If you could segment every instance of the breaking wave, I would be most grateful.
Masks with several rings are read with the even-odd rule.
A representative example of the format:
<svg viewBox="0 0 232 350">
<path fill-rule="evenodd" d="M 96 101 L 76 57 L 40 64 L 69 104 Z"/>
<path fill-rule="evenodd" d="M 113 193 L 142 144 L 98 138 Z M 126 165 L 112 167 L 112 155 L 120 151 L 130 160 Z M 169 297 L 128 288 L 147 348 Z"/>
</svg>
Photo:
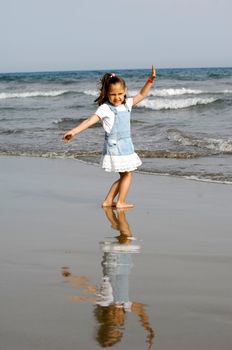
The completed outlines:
<svg viewBox="0 0 232 350">
<path fill-rule="evenodd" d="M 68 93 L 68 91 L 66 90 L 54 90 L 50 91 L 38 91 L 24 92 L 6 93 L 4 92 L 0 93 L 0 99 L 20 98 L 41 97 L 54 97 L 62 95 Z"/>
<path fill-rule="evenodd" d="M 194 107 L 198 105 L 205 105 L 213 103 L 219 100 L 220 99 L 209 97 L 211 98 L 202 98 L 194 97 L 196 98 L 176 99 L 171 99 L 173 100 L 167 99 L 156 99 L 151 101 L 146 99 L 139 103 L 137 107 L 144 108 L 154 110 L 160 110 L 177 109 L 181 109 L 185 108 Z"/>
<path fill-rule="evenodd" d="M 232 154 L 232 139 L 230 140 L 211 138 L 205 138 L 199 139 L 188 134 L 186 134 L 176 129 L 172 129 L 168 131 L 168 139 L 172 141 L 175 141 L 185 146 L 193 146 L 206 149 L 216 153 Z"/>
<path fill-rule="evenodd" d="M 177 88 L 159 89 L 155 89 L 150 91 L 148 96 L 161 97 L 176 96 L 185 95 L 189 95 L 189 94 L 193 95 L 197 95 L 205 93 L 205 92 L 201 90 L 191 89 L 186 88 L 182 87 L 183 88 Z M 132 96 L 137 94 L 139 92 L 135 90 L 131 91 L 130 92 L 130 93 Z"/>
<path fill-rule="evenodd" d="M 98 91 L 96 90 L 85 90 L 82 92 L 86 95 L 97 97 L 98 95 Z"/>
</svg>

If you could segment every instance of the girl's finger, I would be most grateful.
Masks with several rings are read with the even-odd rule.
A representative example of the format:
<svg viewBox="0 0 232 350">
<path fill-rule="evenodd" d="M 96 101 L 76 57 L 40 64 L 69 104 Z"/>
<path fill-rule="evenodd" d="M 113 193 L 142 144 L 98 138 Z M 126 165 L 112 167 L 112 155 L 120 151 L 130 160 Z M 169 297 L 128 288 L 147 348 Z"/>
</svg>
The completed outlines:
<svg viewBox="0 0 232 350">
<path fill-rule="evenodd" d="M 152 76 L 155 77 L 156 77 L 156 71 L 154 67 L 154 65 L 152 65 Z"/>
<path fill-rule="evenodd" d="M 153 76 L 155 72 L 154 67 L 154 65 L 152 65 L 152 76 Z"/>
</svg>

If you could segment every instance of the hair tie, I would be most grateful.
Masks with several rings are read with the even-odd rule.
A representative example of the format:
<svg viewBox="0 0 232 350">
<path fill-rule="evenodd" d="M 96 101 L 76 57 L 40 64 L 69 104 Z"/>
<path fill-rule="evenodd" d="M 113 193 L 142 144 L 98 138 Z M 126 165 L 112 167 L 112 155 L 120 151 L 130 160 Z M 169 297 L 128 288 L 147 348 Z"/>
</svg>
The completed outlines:
<svg viewBox="0 0 232 350">
<path fill-rule="evenodd" d="M 115 77 L 117 75 L 114 73 L 113 72 L 110 76 L 110 78 Z"/>
</svg>

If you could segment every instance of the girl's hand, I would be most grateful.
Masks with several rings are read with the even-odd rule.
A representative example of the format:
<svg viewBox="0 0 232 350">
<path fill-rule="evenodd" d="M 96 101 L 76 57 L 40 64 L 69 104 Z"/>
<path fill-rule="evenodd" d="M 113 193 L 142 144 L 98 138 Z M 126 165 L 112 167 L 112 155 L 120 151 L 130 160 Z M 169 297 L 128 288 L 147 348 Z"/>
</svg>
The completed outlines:
<svg viewBox="0 0 232 350">
<path fill-rule="evenodd" d="M 153 84 L 156 77 L 156 71 L 154 67 L 154 65 L 152 65 L 152 68 L 151 75 L 149 75 L 147 80 L 145 84 L 141 90 L 140 90 L 138 94 L 133 97 L 133 106 L 138 104 L 140 102 L 145 98 L 146 98 Z"/>
<path fill-rule="evenodd" d="M 63 139 L 64 143 L 67 143 L 73 139 L 75 135 L 74 134 L 72 131 L 68 131 L 68 132 L 64 134 Z"/>
</svg>

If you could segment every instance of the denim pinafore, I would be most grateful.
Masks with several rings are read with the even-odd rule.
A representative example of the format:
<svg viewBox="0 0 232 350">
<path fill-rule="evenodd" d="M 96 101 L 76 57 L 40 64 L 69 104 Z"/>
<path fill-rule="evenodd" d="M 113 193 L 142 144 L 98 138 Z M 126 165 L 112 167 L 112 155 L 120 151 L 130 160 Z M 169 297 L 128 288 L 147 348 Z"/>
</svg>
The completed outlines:
<svg viewBox="0 0 232 350">
<path fill-rule="evenodd" d="M 130 124 L 130 110 L 125 103 L 125 111 L 118 111 L 116 107 L 108 103 L 107 104 L 110 109 L 114 114 L 114 123 L 112 128 L 110 132 L 105 132 L 105 140 L 103 149 L 102 166 L 106 171 L 112 172 L 120 172 L 133 171 L 142 164 L 141 160 L 135 152 L 131 137 Z"/>
<path fill-rule="evenodd" d="M 119 111 L 112 105 L 108 104 L 109 107 L 114 114 L 115 115 L 114 122 L 113 126 L 110 133 L 105 132 L 105 141 L 103 151 L 103 155 L 118 156 L 134 154 L 134 148 L 131 137 L 130 126 L 130 111 L 127 105 L 125 105 L 126 111 Z"/>
</svg>

